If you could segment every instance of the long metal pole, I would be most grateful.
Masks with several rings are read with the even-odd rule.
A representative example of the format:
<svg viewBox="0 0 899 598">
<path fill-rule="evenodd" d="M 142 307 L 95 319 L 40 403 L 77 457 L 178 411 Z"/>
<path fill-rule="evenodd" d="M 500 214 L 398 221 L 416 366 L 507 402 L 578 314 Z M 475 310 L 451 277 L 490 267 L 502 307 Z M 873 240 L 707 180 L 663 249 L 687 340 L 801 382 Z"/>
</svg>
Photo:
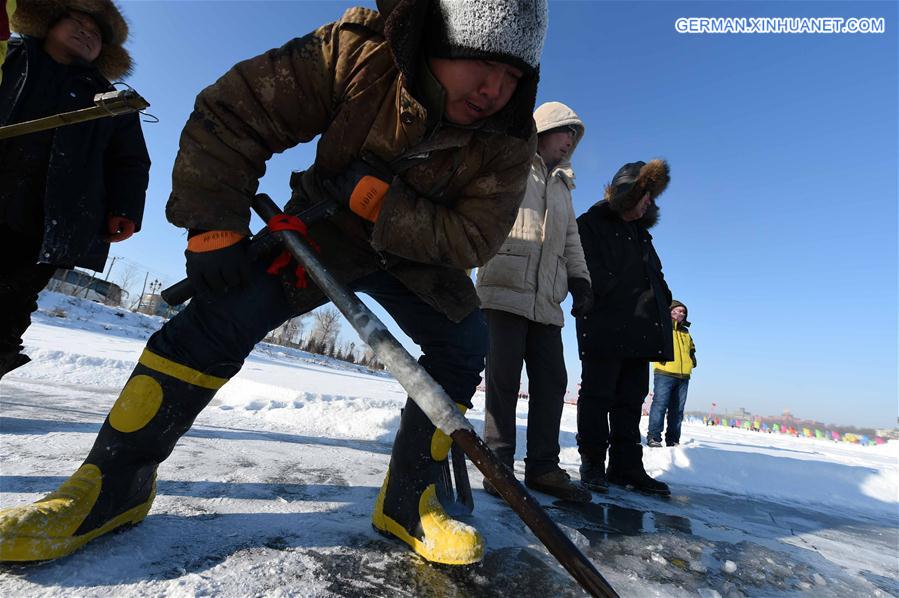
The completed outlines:
<svg viewBox="0 0 899 598">
<path fill-rule="evenodd" d="M 613 597 L 619 596 L 587 558 L 549 517 L 538 503 L 477 435 L 471 425 L 457 409 L 453 401 L 393 336 L 382 322 L 354 295 L 335 279 L 298 234 L 292 231 L 281 231 L 273 233 L 306 270 L 312 279 L 341 312 L 386 367 L 435 426 L 453 439 L 553 555 L 569 572 L 585 590 L 594 596 Z M 253 208 L 266 223 L 283 212 L 266 194 L 259 194 L 254 199 Z"/>
</svg>

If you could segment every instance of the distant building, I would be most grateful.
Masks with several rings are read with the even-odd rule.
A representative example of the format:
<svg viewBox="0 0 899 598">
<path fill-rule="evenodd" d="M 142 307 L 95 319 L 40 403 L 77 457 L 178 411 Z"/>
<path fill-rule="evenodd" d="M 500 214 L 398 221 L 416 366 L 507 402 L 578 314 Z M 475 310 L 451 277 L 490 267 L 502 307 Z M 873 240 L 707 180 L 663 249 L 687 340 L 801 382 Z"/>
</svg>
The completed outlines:
<svg viewBox="0 0 899 598">
<path fill-rule="evenodd" d="M 77 269 L 57 269 L 48 285 L 47 290 L 85 298 L 93 301 L 100 302 L 110 305 L 120 305 L 124 293 L 121 287 L 113 283 L 98 278 L 94 275 Z"/>
<path fill-rule="evenodd" d="M 178 313 L 187 305 L 183 304 L 176 306 L 172 306 L 165 302 L 160 294 L 152 293 L 145 293 L 142 297 L 137 311 L 145 314 L 169 318 Z"/>
</svg>

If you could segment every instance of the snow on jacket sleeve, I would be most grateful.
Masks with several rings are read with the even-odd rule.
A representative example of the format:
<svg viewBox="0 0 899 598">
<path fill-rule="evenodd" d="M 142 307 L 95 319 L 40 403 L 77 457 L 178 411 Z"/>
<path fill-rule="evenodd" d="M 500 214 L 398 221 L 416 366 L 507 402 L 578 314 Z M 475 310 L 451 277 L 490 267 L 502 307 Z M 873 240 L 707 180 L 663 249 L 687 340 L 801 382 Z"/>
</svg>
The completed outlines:
<svg viewBox="0 0 899 598">
<path fill-rule="evenodd" d="M 116 127 L 105 153 L 105 161 L 107 209 L 111 215 L 123 216 L 133 221 L 138 232 L 141 226 L 149 177 L 150 161 L 140 123 L 139 118 L 136 114 L 116 116 Z"/>
<path fill-rule="evenodd" d="M 338 50 L 339 23 L 333 23 L 254 58 L 238 63 L 217 81 L 198 95 L 194 109 L 181 135 L 180 147 L 173 170 L 173 187 L 166 210 L 168 219 L 175 225 L 187 228 L 232 230 L 249 234 L 250 205 L 267 160 L 274 154 L 312 139 L 327 128 L 332 115 L 335 73 L 340 57 Z M 360 36 L 348 35 L 347 40 Z"/>
</svg>

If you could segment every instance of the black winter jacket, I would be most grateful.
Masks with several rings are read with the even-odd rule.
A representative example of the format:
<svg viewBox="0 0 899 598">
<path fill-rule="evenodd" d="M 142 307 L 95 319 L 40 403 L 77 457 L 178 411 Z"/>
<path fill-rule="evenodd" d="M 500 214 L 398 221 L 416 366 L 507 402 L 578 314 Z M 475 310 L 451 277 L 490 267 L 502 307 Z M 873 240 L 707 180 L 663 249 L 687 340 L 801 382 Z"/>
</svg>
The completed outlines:
<svg viewBox="0 0 899 598">
<path fill-rule="evenodd" d="M 576 319 L 580 359 L 612 357 L 653 361 L 668 361 L 673 359 L 672 331 L 669 310 L 671 295 L 663 276 L 661 262 L 652 245 L 652 237 L 641 221 L 626 222 L 610 208 L 607 201 L 600 201 L 577 219 L 580 236 L 595 295 L 595 306 L 587 316 Z"/>
<path fill-rule="evenodd" d="M 124 216 L 134 221 L 138 231 L 142 220 L 150 162 L 137 114 L 130 114 L 63 126 L 53 130 L 45 185 L 28 185 L 26 191 L 20 188 L 21 173 L 0 164 L 0 198 L 3 215 L 31 211 L 26 202 L 43 202 L 43 230 L 17 230 L 22 234 L 43 238 L 37 261 L 65 267 L 80 266 L 99 271 L 103 270 L 110 245 L 101 239 L 107 234 L 106 223 L 109 215 Z M 36 77 L 32 70 L 42 63 L 37 54 L 42 51 L 41 40 L 27 37 L 10 41 L 0 89 L 0 126 L 23 121 L 22 97 L 39 97 L 42 90 L 26 89 L 30 78 Z M 54 107 L 54 112 L 65 112 L 92 106 L 94 94 L 113 90 L 111 85 L 94 67 L 73 65 Z M 0 140 L 0 156 L 7 155 L 16 139 Z M 2 222 L 5 228 L 13 222 Z M 44 189 L 42 194 L 34 189 Z"/>
</svg>

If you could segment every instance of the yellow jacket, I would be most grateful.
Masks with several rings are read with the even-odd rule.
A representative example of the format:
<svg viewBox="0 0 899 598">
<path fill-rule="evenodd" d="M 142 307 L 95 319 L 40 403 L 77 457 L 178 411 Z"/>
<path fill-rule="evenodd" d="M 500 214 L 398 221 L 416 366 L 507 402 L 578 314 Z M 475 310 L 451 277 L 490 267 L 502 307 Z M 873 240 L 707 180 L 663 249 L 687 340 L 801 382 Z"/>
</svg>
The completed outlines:
<svg viewBox="0 0 899 598">
<path fill-rule="evenodd" d="M 673 335 L 674 353 L 675 357 L 673 361 L 654 363 L 654 371 L 679 378 L 689 378 L 692 370 L 697 366 L 695 354 L 695 345 L 690 334 L 687 326 L 673 322 Z"/>
</svg>

